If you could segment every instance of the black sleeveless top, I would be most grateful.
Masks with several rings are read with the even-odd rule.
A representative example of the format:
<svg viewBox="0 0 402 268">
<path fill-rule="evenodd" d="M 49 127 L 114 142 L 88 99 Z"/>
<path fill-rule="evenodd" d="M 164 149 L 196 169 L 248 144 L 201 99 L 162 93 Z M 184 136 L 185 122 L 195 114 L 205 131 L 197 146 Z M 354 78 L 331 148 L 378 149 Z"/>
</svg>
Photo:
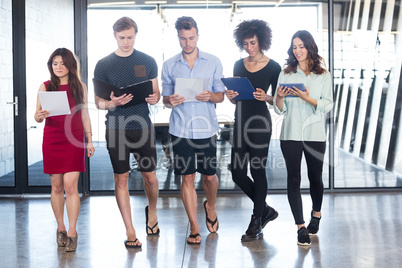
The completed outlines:
<svg viewBox="0 0 402 268">
<path fill-rule="evenodd" d="M 233 73 L 234 76 L 247 77 L 250 81 L 254 88 L 261 88 L 266 94 L 269 87 L 271 86 L 271 92 L 272 96 L 274 95 L 277 87 L 278 76 L 281 71 L 280 65 L 274 60 L 270 59 L 267 65 L 260 70 L 254 72 L 250 72 L 245 68 L 244 63 L 242 58 L 235 63 Z M 243 124 L 252 116 L 259 115 L 267 118 L 271 121 L 266 102 L 254 99 L 252 100 L 240 100 L 236 101 L 235 119 L 235 123 L 241 118 Z"/>
</svg>

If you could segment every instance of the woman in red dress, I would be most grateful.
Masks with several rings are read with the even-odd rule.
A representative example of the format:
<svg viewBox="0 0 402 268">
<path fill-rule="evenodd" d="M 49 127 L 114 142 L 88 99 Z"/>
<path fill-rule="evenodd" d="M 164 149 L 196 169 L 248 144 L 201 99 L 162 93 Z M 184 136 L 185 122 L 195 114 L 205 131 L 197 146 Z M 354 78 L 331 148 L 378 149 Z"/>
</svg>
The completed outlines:
<svg viewBox="0 0 402 268">
<path fill-rule="evenodd" d="M 39 87 L 39 92 L 62 91 L 66 91 L 71 113 L 66 115 L 58 115 L 52 116 L 51 111 L 42 109 L 38 93 L 37 103 L 35 115 L 35 120 L 40 123 L 46 119 L 44 131 L 42 148 L 43 156 L 44 174 L 50 174 L 51 186 L 51 204 L 57 223 L 57 244 L 62 247 L 66 247 L 66 251 L 76 251 L 78 235 L 76 230 L 76 226 L 80 207 L 80 200 L 78 192 L 78 181 L 80 172 L 85 172 L 85 144 L 84 133 L 87 139 L 86 152 L 88 157 L 92 156 L 95 150 L 92 143 L 91 125 L 87 105 L 87 92 L 85 84 L 81 81 L 79 73 L 79 64 L 73 53 L 69 50 L 65 48 L 58 48 L 52 54 L 49 59 L 47 64 L 51 76 L 51 80 L 45 82 Z M 66 196 L 66 206 L 69 224 L 67 233 L 64 221 L 64 192 Z"/>
</svg>

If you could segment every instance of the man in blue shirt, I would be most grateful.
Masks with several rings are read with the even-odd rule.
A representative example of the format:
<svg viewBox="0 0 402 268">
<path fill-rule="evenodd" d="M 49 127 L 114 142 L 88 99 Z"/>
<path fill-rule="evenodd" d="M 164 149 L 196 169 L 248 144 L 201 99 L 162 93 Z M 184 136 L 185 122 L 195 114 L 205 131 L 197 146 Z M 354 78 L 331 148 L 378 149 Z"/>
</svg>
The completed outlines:
<svg viewBox="0 0 402 268">
<path fill-rule="evenodd" d="M 219 183 L 216 174 L 216 133 L 219 127 L 215 110 L 215 104 L 223 101 L 225 88 L 221 80 L 222 76 L 222 64 L 216 56 L 200 51 L 197 46 L 199 36 L 196 22 L 190 17 L 180 17 L 175 24 L 182 52 L 164 62 L 162 72 L 162 93 L 165 106 L 172 109 L 169 126 L 173 147 L 175 174 L 182 176 L 181 196 L 189 219 L 191 232 L 187 244 L 200 244 L 201 240 L 200 231 L 197 219 L 197 194 L 194 186 L 196 171 L 202 174 L 203 186 L 207 199 L 203 204 L 205 209 L 207 229 L 211 232 L 217 232 L 219 225 L 215 205 L 216 196 Z M 199 94 L 195 96 L 196 101 L 186 102 L 185 98 L 175 93 L 176 78 L 201 79 L 208 81 L 207 87 Z"/>
</svg>

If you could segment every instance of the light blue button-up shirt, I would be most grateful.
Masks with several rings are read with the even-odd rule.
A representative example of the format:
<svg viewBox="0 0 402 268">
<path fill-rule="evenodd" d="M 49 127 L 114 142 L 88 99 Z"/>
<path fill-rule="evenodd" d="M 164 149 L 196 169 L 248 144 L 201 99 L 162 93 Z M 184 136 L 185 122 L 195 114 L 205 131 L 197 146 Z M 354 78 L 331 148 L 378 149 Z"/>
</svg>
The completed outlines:
<svg viewBox="0 0 402 268">
<path fill-rule="evenodd" d="M 298 97 L 285 97 L 282 111 L 276 105 L 277 90 L 274 96 L 274 109 L 277 114 L 284 114 L 280 138 L 282 140 L 307 141 L 326 141 L 326 133 L 325 129 L 326 115 L 333 107 L 332 79 L 330 73 L 326 72 L 320 75 L 312 73 L 306 76 L 304 72 L 298 67 L 296 73 L 285 74 L 283 70 L 278 77 L 278 87 L 280 83 L 303 83 L 309 90 L 310 97 L 317 100 L 317 107 L 315 107 Z"/>
<path fill-rule="evenodd" d="M 223 76 L 223 69 L 220 60 L 215 56 L 198 50 L 198 57 L 195 62 L 193 68 L 191 69 L 181 53 L 171 58 L 164 62 L 162 70 L 162 96 L 169 96 L 175 93 L 174 92 L 176 78 L 187 78 L 201 79 L 209 78 L 208 87 L 204 89 L 214 93 L 226 91 L 221 79 Z M 190 139 L 202 139 L 212 137 L 219 129 L 215 108 L 215 104 L 211 102 L 200 102 L 185 102 L 173 108 L 170 118 L 169 127 L 169 133 L 175 136 Z"/>
</svg>

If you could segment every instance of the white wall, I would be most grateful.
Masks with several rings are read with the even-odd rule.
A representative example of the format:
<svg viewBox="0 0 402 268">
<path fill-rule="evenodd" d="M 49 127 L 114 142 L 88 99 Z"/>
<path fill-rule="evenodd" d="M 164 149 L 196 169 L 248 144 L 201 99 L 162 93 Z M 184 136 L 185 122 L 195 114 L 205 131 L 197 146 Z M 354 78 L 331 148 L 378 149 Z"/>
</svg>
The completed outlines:
<svg viewBox="0 0 402 268">
<path fill-rule="evenodd" d="M 0 179 L 4 175 L 14 171 L 14 163 L 13 114 L 13 105 L 7 104 L 5 103 L 13 101 L 13 84 L 12 45 L 12 23 L 11 0 L 0 0 Z"/>
</svg>

